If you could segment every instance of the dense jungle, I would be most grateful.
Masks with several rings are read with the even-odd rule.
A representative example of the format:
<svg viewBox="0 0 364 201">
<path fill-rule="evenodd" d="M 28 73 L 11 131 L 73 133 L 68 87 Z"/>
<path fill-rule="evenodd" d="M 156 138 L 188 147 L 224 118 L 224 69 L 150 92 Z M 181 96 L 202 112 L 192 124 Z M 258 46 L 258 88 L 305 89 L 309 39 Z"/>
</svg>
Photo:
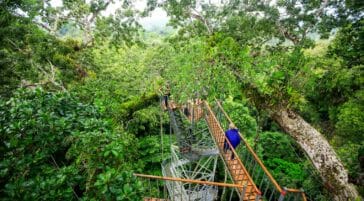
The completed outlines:
<svg viewBox="0 0 364 201">
<path fill-rule="evenodd" d="M 136 173 L 163 176 L 161 168 L 162 162 L 171 157 L 171 146 L 178 140 L 171 129 L 169 113 L 162 109 L 164 91 L 169 90 L 169 99 L 180 105 L 193 100 L 219 101 L 245 139 L 280 186 L 301 189 L 309 201 L 361 201 L 364 196 L 364 111 L 364 2 L 359 0 L 277 0 L 273 1 L 257 0 L 72 0 L 0 0 L 0 200 L 146 200 L 147 192 L 164 190 L 154 186 L 146 187 Z M 165 14 L 167 25 L 148 28 L 140 22 L 157 12 Z M 231 177 L 226 178 L 224 163 L 219 158 L 214 182 L 235 183 Z M 229 200 L 227 195 L 216 200 Z"/>
</svg>

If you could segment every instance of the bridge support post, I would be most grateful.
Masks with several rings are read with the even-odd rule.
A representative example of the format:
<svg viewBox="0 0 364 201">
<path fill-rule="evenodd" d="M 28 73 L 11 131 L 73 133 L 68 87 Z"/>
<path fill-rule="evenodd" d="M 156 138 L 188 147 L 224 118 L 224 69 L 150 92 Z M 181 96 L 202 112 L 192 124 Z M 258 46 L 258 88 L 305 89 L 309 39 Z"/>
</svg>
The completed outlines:
<svg viewBox="0 0 364 201">
<path fill-rule="evenodd" d="M 287 189 L 284 187 L 282 191 L 278 200 L 279 201 L 283 201 L 286 194 L 287 193 Z"/>
</svg>

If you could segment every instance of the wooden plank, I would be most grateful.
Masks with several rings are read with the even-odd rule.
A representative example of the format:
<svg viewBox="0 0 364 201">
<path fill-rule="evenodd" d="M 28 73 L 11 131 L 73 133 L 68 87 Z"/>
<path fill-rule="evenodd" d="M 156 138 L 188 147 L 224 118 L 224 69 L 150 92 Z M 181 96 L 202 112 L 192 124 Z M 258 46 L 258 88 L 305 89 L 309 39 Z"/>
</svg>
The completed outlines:
<svg viewBox="0 0 364 201">
<path fill-rule="evenodd" d="M 250 196 L 254 198 L 262 193 L 257 188 L 251 178 L 235 151 L 232 149 L 224 153 L 224 143 L 226 139 L 225 134 L 216 118 L 211 109 L 206 102 L 205 104 L 207 109 L 208 115 L 206 115 L 206 120 L 217 145 L 219 147 L 220 153 L 223 157 L 227 165 L 231 175 L 235 184 L 243 185 L 247 185 L 245 193 L 243 200 L 250 200 Z M 231 159 L 231 154 L 234 154 L 235 158 Z M 230 143 L 231 142 L 227 142 L 231 148 L 232 147 Z"/>
<path fill-rule="evenodd" d="M 257 163 L 260 165 L 263 170 L 275 187 L 279 192 L 282 192 L 282 189 L 270 173 L 259 158 L 250 146 L 245 140 L 240 132 L 239 133 L 240 137 L 244 142 L 244 143 L 249 151 L 252 155 Z M 229 123 L 233 123 L 231 119 L 222 107 L 219 101 L 216 101 L 218 106 L 223 113 L 226 118 L 228 119 Z"/>
</svg>

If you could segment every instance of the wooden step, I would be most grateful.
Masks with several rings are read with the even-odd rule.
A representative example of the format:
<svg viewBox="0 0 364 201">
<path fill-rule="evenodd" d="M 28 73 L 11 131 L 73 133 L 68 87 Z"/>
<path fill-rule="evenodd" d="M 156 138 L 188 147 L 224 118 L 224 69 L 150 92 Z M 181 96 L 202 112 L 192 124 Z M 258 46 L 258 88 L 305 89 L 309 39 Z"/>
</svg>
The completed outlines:
<svg viewBox="0 0 364 201">
<path fill-rule="evenodd" d="M 207 108 L 208 110 L 207 114 L 205 117 L 207 123 L 210 129 L 210 131 L 218 147 L 219 147 L 220 153 L 224 159 L 225 163 L 227 166 L 234 182 L 234 183 L 239 185 L 246 186 L 245 194 L 243 199 L 244 201 L 255 200 L 258 193 L 256 190 L 255 184 L 251 182 L 243 164 L 237 159 L 238 155 L 233 159 L 231 159 L 232 154 L 233 154 L 231 150 L 227 150 L 225 153 L 224 146 L 225 138 L 225 134 L 222 130 L 216 118 L 210 109 L 211 108 Z M 240 189 L 240 193 L 242 193 L 242 189 Z"/>
<path fill-rule="evenodd" d="M 168 100 L 168 104 L 169 108 L 173 109 L 177 109 L 179 107 L 174 101 L 170 100 Z M 167 108 L 164 101 L 161 102 L 161 107 L 163 110 L 167 110 Z"/>
<path fill-rule="evenodd" d="M 256 199 L 256 195 L 251 195 L 247 196 L 244 196 L 244 199 L 242 200 L 247 201 L 255 201 Z M 263 199 L 259 199 L 260 201 Z"/>
</svg>

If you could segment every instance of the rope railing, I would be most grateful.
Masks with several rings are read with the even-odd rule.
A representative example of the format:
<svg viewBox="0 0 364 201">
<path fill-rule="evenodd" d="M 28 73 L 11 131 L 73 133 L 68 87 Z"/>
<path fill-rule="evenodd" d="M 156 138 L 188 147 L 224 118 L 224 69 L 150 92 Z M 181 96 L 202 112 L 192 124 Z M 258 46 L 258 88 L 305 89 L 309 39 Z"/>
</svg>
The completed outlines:
<svg viewBox="0 0 364 201">
<path fill-rule="evenodd" d="M 186 179 L 180 178 L 168 177 L 151 175 L 141 174 L 134 173 L 134 176 L 145 178 L 156 179 L 158 180 L 173 181 L 185 183 L 191 183 L 195 184 L 208 185 L 222 187 L 241 188 L 243 188 L 243 186 L 241 185 L 226 183 L 216 182 L 197 180 Z"/>
<path fill-rule="evenodd" d="M 265 197 L 269 200 L 276 200 L 280 201 L 287 200 L 298 200 L 305 201 L 307 200 L 304 191 L 300 189 L 282 188 L 274 178 L 257 155 L 251 147 L 247 142 L 240 132 L 239 132 L 242 142 L 244 146 L 238 146 L 237 151 L 245 166 L 248 171 L 252 177 L 253 180 L 261 191 L 263 197 Z M 218 100 L 216 100 L 217 109 L 216 113 L 219 114 L 220 111 L 223 115 L 219 115 L 221 126 L 225 129 L 227 129 L 229 124 L 233 122 L 229 116 L 225 111 L 222 106 Z"/>
<path fill-rule="evenodd" d="M 191 144 L 187 138 L 187 134 L 185 129 L 181 128 L 184 120 L 189 120 L 193 130 L 196 120 L 202 117 L 205 112 L 211 122 L 209 128 L 212 124 L 214 128 L 210 130 L 215 142 L 220 150 L 221 155 L 224 162 L 225 166 L 229 167 L 230 176 L 236 176 L 232 178 L 236 186 L 223 186 L 233 188 L 241 200 L 250 199 L 249 196 L 254 194 L 255 200 L 261 200 L 260 196 L 264 197 L 267 201 L 276 200 L 280 201 L 287 200 L 307 201 L 304 191 L 300 189 L 282 188 L 273 177 L 240 132 L 239 133 L 243 146 L 238 146 L 235 150 L 225 135 L 224 131 L 228 129 L 228 125 L 233 122 L 217 99 L 215 107 L 212 109 L 206 101 L 194 100 L 188 104 L 177 107 L 170 99 L 167 105 L 163 105 L 163 99 L 161 96 L 161 106 L 170 113 L 170 118 L 173 129 L 177 135 L 181 153 L 190 152 Z M 184 201 L 187 196 L 189 201 L 191 197 L 183 190 L 183 183 L 187 183 L 191 184 L 191 180 L 171 177 L 162 177 L 149 175 L 135 174 L 135 176 L 149 179 L 149 184 L 151 179 L 156 180 L 165 180 L 168 189 L 173 188 L 172 197 L 167 198 L 175 200 L 177 197 Z M 198 180 L 192 180 L 192 184 L 201 185 L 211 185 L 218 182 L 206 183 L 193 183 Z M 224 154 L 226 144 L 229 148 L 231 155 Z M 183 116 L 185 107 L 190 112 L 189 115 Z M 233 156 L 236 160 L 229 160 L 229 156 Z M 212 195 L 206 191 L 207 195 Z M 209 182 L 207 181 L 199 181 L 200 182 Z M 237 164 L 232 166 L 232 163 Z M 239 175 L 238 180 L 236 175 Z M 218 185 L 216 187 L 222 187 Z M 160 189 L 161 187 L 156 187 Z"/>
<path fill-rule="evenodd" d="M 181 152 L 182 153 L 189 153 L 191 149 L 191 145 L 186 138 L 186 128 L 184 128 L 183 120 L 181 117 L 181 115 L 178 110 L 175 111 L 170 109 L 168 110 L 169 112 L 170 122 L 172 126 L 173 130 L 176 135 L 177 139 Z"/>
<path fill-rule="evenodd" d="M 234 189 L 237 188 L 242 188 L 242 186 L 234 184 L 207 181 L 187 179 L 171 177 L 161 176 L 148 175 L 144 174 L 134 174 L 141 183 L 145 193 L 143 200 L 146 201 L 164 201 L 168 200 L 183 201 L 189 201 L 198 200 L 202 201 L 223 200 L 230 201 L 237 200 L 238 195 Z M 189 189 L 194 189 L 198 189 L 198 191 L 188 190 Z"/>
<path fill-rule="evenodd" d="M 254 194 L 258 196 L 256 197 L 260 197 L 261 193 L 261 191 L 257 188 L 248 172 L 246 168 L 243 164 L 240 158 L 235 150 L 229 141 L 226 137 L 224 133 L 224 131 L 220 125 L 219 122 L 207 102 L 205 102 L 205 108 L 206 106 L 207 113 L 210 117 L 213 125 L 217 126 L 217 129 L 211 129 L 212 134 L 219 139 L 215 139 L 219 149 L 220 149 L 221 154 L 225 152 L 223 146 L 225 146 L 226 145 L 220 146 L 225 143 L 226 143 L 229 148 L 231 152 L 231 156 L 226 156 L 236 159 L 238 168 L 235 169 L 229 168 L 231 176 L 233 177 L 237 175 L 242 176 L 241 181 L 248 180 L 247 184 L 251 185 L 247 193 L 243 188 L 242 197 L 243 199 L 244 197 L 243 193 L 244 194 L 249 195 L 253 193 Z M 223 157 L 226 166 L 229 167 L 229 162 L 233 162 L 230 159 L 230 161 L 225 157 Z M 217 133 L 212 133 L 214 132 L 219 132 Z"/>
</svg>

